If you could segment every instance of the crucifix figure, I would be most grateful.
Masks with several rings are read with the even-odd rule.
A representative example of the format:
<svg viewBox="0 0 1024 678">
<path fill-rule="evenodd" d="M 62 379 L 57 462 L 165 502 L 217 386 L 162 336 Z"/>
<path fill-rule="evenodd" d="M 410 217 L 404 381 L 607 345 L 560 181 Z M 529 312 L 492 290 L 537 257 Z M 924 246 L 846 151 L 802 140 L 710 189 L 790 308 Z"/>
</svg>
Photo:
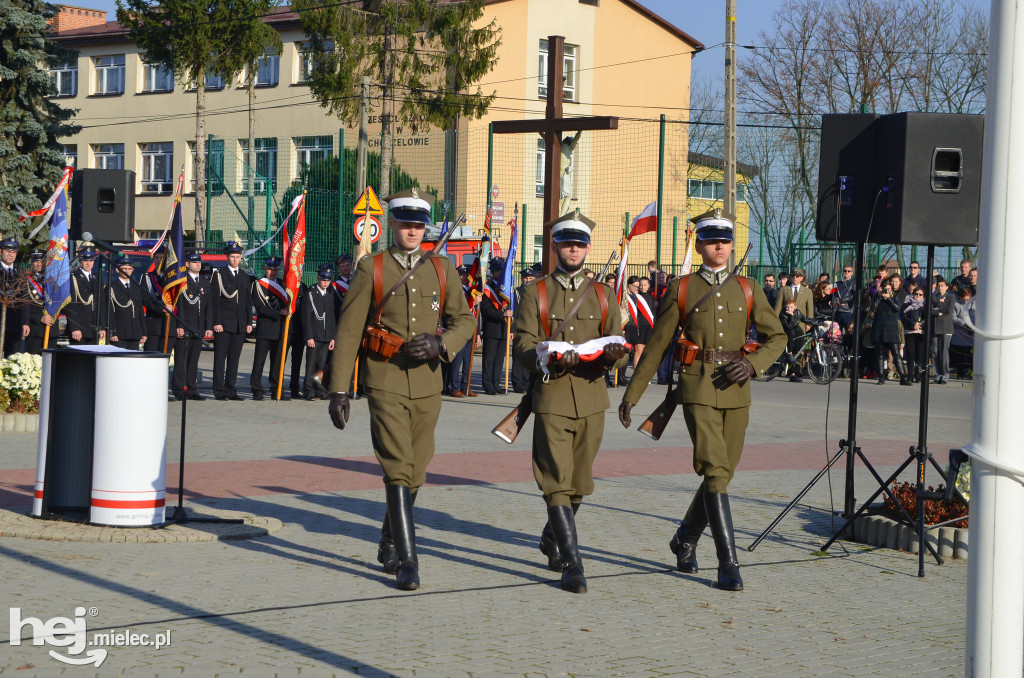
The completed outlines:
<svg viewBox="0 0 1024 678">
<path fill-rule="evenodd" d="M 496 121 L 492 124 L 494 134 L 540 133 L 545 141 L 545 169 L 543 222 L 547 224 L 567 212 L 571 197 L 573 153 L 583 131 L 618 129 L 618 118 L 614 116 L 602 116 L 567 118 L 562 117 L 564 77 L 564 36 L 549 36 L 547 104 L 545 118 L 541 120 Z M 545 226 L 543 233 L 543 273 L 548 274 L 554 270 L 555 264 L 551 256 L 551 230 Z M 576 132 L 575 137 L 567 137 L 564 146 L 560 133 Z"/>
</svg>

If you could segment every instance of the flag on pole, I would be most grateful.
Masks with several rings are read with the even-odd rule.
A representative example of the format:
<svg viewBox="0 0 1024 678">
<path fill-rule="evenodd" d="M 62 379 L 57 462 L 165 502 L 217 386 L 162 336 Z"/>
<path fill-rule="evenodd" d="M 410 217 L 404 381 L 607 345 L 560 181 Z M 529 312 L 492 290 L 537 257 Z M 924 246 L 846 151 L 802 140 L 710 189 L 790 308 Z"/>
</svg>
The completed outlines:
<svg viewBox="0 0 1024 678">
<path fill-rule="evenodd" d="M 47 314 L 55 318 L 66 303 L 70 302 L 70 268 L 68 258 L 68 212 L 66 182 L 60 188 L 55 201 L 46 260 L 44 291 L 44 307 Z"/>
<path fill-rule="evenodd" d="M 503 271 L 503 275 L 501 283 L 502 292 L 509 300 L 509 310 L 515 310 L 515 297 L 513 288 L 515 259 L 517 255 L 517 221 L 514 216 L 509 223 L 511 230 L 510 241 Z"/>
<path fill-rule="evenodd" d="M 169 230 L 173 227 L 176 213 L 176 211 L 180 211 L 180 201 L 182 196 L 184 177 L 183 168 L 177 181 L 174 197 L 172 204 L 172 208 L 168 221 L 162 234 L 149 251 L 151 255 L 158 251 L 167 235 Z M 180 213 L 178 217 L 180 221 Z"/>
<path fill-rule="evenodd" d="M 64 195 L 66 212 L 67 192 L 67 188 L 69 184 L 74 170 L 73 166 L 64 167 L 64 172 L 54 192 L 47 200 L 41 208 L 28 212 L 19 206 L 15 205 L 15 207 L 20 214 L 19 218 L 19 222 L 24 221 L 26 219 L 42 215 L 44 217 L 32 232 L 28 235 L 29 241 L 50 221 L 54 214 L 56 202 L 60 195 Z"/>
<path fill-rule="evenodd" d="M 642 212 L 634 219 L 627 240 L 644 233 L 656 231 L 658 226 L 657 219 L 657 200 L 646 206 Z"/>
<path fill-rule="evenodd" d="M 688 230 L 687 232 L 685 248 L 686 253 L 681 270 L 684 275 L 690 273 L 692 265 L 692 257 L 693 253 L 692 244 L 693 237 L 695 230 Z"/>
<path fill-rule="evenodd" d="M 449 215 L 447 207 L 445 210 L 444 219 L 439 235 L 439 240 L 442 239 L 449 228 Z M 437 253 L 443 256 L 447 256 L 447 240 Z"/>
<path fill-rule="evenodd" d="M 615 288 L 617 299 L 621 304 L 627 269 L 628 251 L 628 243 L 624 238 L 621 243 L 621 250 L 620 259 L 617 271 Z"/>
<path fill-rule="evenodd" d="M 176 199 L 168 242 L 157 270 L 162 287 L 161 298 L 164 305 L 174 307 L 180 292 L 187 280 L 185 258 L 183 230 L 180 199 Z"/>
<path fill-rule="evenodd" d="M 286 264 L 285 287 L 289 297 L 289 313 L 293 315 L 295 311 L 303 267 L 306 242 L 305 229 L 305 192 L 295 200 L 301 200 L 298 206 L 298 213 L 296 219 L 296 227 L 290 242 L 288 237 L 287 228 L 284 229 L 284 250 L 286 254 Z M 363 239 L 368 243 L 371 238 L 367 237 Z M 368 229 L 363 232 L 368 236 Z"/>
</svg>

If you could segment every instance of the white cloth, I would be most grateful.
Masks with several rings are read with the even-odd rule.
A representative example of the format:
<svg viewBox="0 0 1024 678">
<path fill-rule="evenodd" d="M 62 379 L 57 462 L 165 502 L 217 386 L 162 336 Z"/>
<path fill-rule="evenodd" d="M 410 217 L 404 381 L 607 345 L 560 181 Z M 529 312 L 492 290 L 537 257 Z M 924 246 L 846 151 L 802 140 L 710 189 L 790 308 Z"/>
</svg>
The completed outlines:
<svg viewBox="0 0 1024 678">
<path fill-rule="evenodd" d="M 549 365 L 552 358 L 556 359 L 566 352 L 576 351 L 582 361 L 592 361 L 598 358 L 606 346 L 616 344 L 626 344 L 625 339 L 621 336 L 607 336 L 591 340 L 578 345 L 562 341 L 543 341 L 536 346 L 538 363 L 542 371 L 546 375 L 550 374 Z"/>
</svg>

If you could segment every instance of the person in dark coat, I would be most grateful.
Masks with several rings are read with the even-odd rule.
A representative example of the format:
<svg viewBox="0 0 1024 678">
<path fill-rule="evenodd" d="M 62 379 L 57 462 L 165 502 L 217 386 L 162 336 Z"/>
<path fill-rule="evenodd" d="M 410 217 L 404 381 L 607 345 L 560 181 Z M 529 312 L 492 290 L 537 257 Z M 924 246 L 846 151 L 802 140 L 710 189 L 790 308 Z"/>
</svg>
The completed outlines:
<svg viewBox="0 0 1024 678">
<path fill-rule="evenodd" d="M 298 286 L 295 308 L 291 318 L 288 338 L 290 361 L 290 394 L 292 399 L 302 398 L 303 370 L 303 358 L 306 347 L 305 335 L 302 326 L 303 306 L 308 288 L 300 279 Z"/>
<path fill-rule="evenodd" d="M 41 355 L 45 334 L 44 317 L 49 318 L 46 314 L 44 306 L 45 300 L 45 277 L 44 268 L 46 253 L 38 249 L 31 252 L 29 256 L 30 268 L 28 272 L 28 301 L 22 307 L 22 335 L 25 340 L 25 353 Z"/>
<path fill-rule="evenodd" d="M 782 310 L 779 314 L 780 323 L 787 336 L 787 347 L 784 356 L 790 364 L 790 381 L 797 383 L 802 382 L 798 365 L 798 355 L 804 344 L 805 338 L 805 325 L 815 323 L 814 319 L 809 318 L 801 311 L 797 309 L 797 300 L 791 297 L 784 302 Z"/>
<path fill-rule="evenodd" d="M 105 339 L 106 332 L 99 328 L 98 310 L 102 300 L 102 286 L 98 274 L 93 270 L 98 255 L 93 247 L 84 247 L 78 251 L 79 266 L 70 277 L 70 301 L 64 309 L 69 335 L 69 344 L 74 345 L 96 343 L 97 337 Z"/>
<path fill-rule="evenodd" d="M 211 290 L 213 301 L 211 308 L 213 316 L 214 346 L 213 389 L 216 400 L 243 400 L 235 388 L 239 358 L 246 336 L 252 332 L 251 305 L 251 277 L 239 268 L 242 252 L 242 247 L 232 240 L 225 247 L 228 266 L 215 270 L 211 278 Z"/>
<path fill-rule="evenodd" d="M 900 352 L 900 310 L 894 297 L 893 287 L 889 280 L 883 279 L 878 293 L 872 302 L 871 311 L 873 315 L 870 338 L 876 350 L 878 377 L 878 384 L 887 383 L 887 373 L 884 366 L 886 354 L 891 354 L 901 385 L 910 385 L 910 380 Z"/>
<path fill-rule="evenodd" d="M 282 337 L 285 321 L 289 308 L 286 291 L 278 275 L 282 263 L 280 258 L 270 256 L 265 263 L 266 276 L 253 282 L 251 294 L 257 317 L 254 357 L 250 378 L 250 385 L 254 400 L 260 401 L 264 399 L 262 379 L 267 356 L 270 355 L 270 376 L 271 398 L 276 400 L 282 360 Z M 281 400 L 291 400 L 287 393 L 282 392 Z"/>
<path fill-rule="evenodd" d="M 946 384 L 949 379 L 949 349 L 953 331 L 953 317 L 955 309 L 955 301 L 953 293 L 949 289 L 946 280 L 940 276 L 936 276 L 936 289 L 933 296 L 931 314 L 934 324 L 931 347 L 931 352 L 935 369 L 934 384 Z"/>
<path fill-rule="evenodd" d="M 304 396 L 305 400 L 313 400 L 315 396 L 326 400 L 329 396 L 327 390 L 313 377 L 317 372 L 323 370 L 326 365 L 329 352 L 334 349 L 337 324 L 340 307 L 337 302 L 337 296 L 330 290 L 334 276 L 333 266 L 325 264 L 319 268 L 317 285 L 309 288 L 303 301 L 303 319 L 302 323 L 306 344 L 306 358 Z"/>
<path fill-rule="evenodd" d="M 21 276 L 20 270 L 14 265 L 18 252 L 18 242 L 12 238 L 0 239 L 0 281 L 6 286 L 15 285 Z M 19 351 L 22 341 L 21 309 L 19 305 L 7 309 L 4 336 L 0 338 L 3 344 L 3 355 L 8 356 Z"/>
<path fill-rule="evenodd" d="M 213 339 L 211 304 L 212 298 L 209 279 L 200 275 L 202 264 L 202 256 L 197 252 L 190 252 L 185 258 L 187 272 L 185 282 L 177 298 L 175 316 L 175 330 L 176 340 L 173 348 L 175 361 L 172 377 L 172 400 L 180 400 L 186 397 L 190 400 L 203 400 L 207 398 L 198 393 L 197 374 L 203 338 Z M 186 324 L 200 335 L 192 336 L 185 328 Z"/>
<path fill-rule="evenodd" d="M 508 333 L 506 318 L 511 318 L 512 312 L 509 308 L 508 301 L 500 291 L 500 282 L 498 278 L 502 273 L 504 266 L 504 260 L 499 258 L 491 261 L 490 268 L 491 278 L 485 286 L 480 304 L 481 335 L 483 340 L 482 353 L 482 384 L 486 395 L 502 395 L 506 393 L 501 374 L 507 349 Z"/>
<path fill-rule="evenodd" d="M 110 323 L 110 344 L 132 350 L 139 350 L 139 345 L 146 341 L 144 310 L 145 304 L 142 291 L 131 277 L 135 267 L 130 259 L 123 255 L 116 260 L 117 278 L 108 284 L 104 296 L 104 303 L 108 304 Z"/>
<path fill-rule="evenodd" d="M 511 382 L 513 389 L 516 393 L 525 393 L 529 387 L 531 375 L 529 370 L 524 367 L 517 361 L 512 361 L 511 370 Z M 514 308 L 518 311 L 523 293 L 526 287 L 536 280 L 536 272 L 532 267 L 523 269 L 521 273 L 522 284 L 514 290 L 515 300 Z M 515 317 L 512 324 L 514 334 L 516 326 Z"/>
<path fill-rule="evenodd" d="M 143 276 L 141 283 L 144 289 L 143 297 L 147 338 L 142 349 L 149 351 L 164 352 L 164 336 L 167 335 L 167 353 L 172 353 L 176 335 L 175 326 L 173 316 L 168 313 L 162 302 L 163 282 L 159 274 L 154 267 Z"/>
</svg>

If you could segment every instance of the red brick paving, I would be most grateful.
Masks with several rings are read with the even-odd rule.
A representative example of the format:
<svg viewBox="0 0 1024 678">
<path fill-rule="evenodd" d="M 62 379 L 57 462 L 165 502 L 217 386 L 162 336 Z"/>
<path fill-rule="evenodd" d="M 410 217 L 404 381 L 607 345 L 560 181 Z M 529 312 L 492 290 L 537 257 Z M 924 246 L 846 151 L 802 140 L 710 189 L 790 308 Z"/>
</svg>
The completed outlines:
<svg viewBox="0 0 1024 678">
<path fill-rule="evenodd" d="M 295 494 L 373 489 L 381 486 L 379 467 L 373 457 L 338 457 L 292 456 L 269 460 L 197 462 L 186 465 L 185 486 L 190 497 L 243 497 L 273 494 Z M 449 485 L 533 482 L 529 452 L 525 450 L 503 450 L 499 451 L 437 454 L 429 466 L 428 485 Z M 595 462 L 595 476 L 602 478 L 683 474 L 692 473 L 691 447 L 648 447 L 602 451 Z M 738 471 L 820 469 L 826 462 L 825 454 L 835 454 L 838 442 L 827 447 L 819 440 L 788 443 L 747 444 Z M 0 470 L 0 507 L 29 507 L 34 477 L 34 469 Z M 882 440 L 862 440 L 859 445 L 875 466 L 894 466 L 906 460 L 911 443 Z M 930 443 L 930 448 L 942 466 L 951 443 Z M 168 485 L 176 485 L 178 464 L 168 464 L 167 472 Z M 836 468 L 845 468 L 845 461 L 840 460 Z M 168 487 L 168 494 L 177 489 Z"/>
</svg>

